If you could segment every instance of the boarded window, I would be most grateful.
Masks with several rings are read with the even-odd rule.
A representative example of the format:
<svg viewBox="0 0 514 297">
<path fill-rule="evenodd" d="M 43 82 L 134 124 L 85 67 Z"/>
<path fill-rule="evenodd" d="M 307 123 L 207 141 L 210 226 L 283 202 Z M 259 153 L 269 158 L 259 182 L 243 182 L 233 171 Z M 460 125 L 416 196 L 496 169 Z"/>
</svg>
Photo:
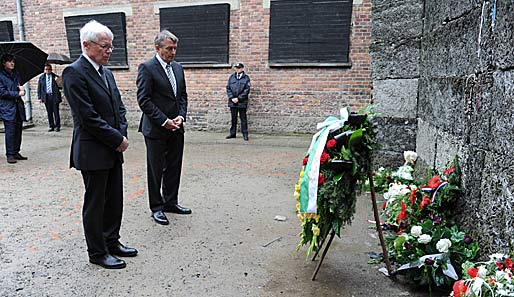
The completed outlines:
<svg viewBox="0 0 514 297">
<path fill-rule="evenodd" d="M 113 45 L 114 49 L 107 65 L 113 68 L 126 68 L 128 65 L 127 60 L 126 37 L 126 22 L 124 13 L 109 13 L 107 14 L 86 15 L 65 17 L 65 23 L 70 56 L 73 60 L 78 58 L 82 52 L 80 41 L 80 34 L 79 30 L 88 22 L 91 20 L 96 20 L 109 28 L 112 32 L 114 36 Z"/>
<path fill-rule="evenodd" d="M 0 21 L 0 41 L 14 41 L 13 29 L 13 25 L 11 21 Z"/>
<path fill-rule="evenodd" d="M 317 63 L 349 63 L 351 17 L 352 13 L 352 0 L 272 0 L 270 6 L 269 63 L 290 63 L 294 64 Z"/>
<path fill-rule="evenodd" d="M 167 29 L 179 38 L 179 42 L 177 52 L 175 59 L 180 63 L 205 64 L 228 64 L 228 50 L 229 30 L 230 8 L 230 4 L 215 4 L 211 5 L 206 5 L 164 8 L 160 9 L 160 24 L 161 30 Z"/>
</svg>

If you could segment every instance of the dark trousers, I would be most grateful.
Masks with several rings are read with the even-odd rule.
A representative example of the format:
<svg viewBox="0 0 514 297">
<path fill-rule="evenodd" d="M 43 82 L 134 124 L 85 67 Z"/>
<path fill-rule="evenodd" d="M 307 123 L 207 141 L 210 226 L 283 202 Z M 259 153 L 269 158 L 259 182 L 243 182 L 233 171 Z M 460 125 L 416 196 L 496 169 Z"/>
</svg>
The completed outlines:
<svg viewBox="0 0 514 297">
<path fill-rule="evenodd" d="M 5 130 L 5 138 L 6 156 L 14 156 L 20 152 L 21 145 L 22 139 L 22 129 L 23 127 L 21 118 L 17 111 L 14 121 L 3 121 Z"/>
<path fill-rule="evenodd" d="M 230 135 L 234 136 L 236 135 L 237 127 L 237 116 L 239 112 L 239 116 L 241 124 L 241 131 L 244 137 L 248 137 L 247 113 L 246 115 L 247 108 L 242 108 L 232 107 L 230 108 L 231 114 L 231 122 Z"/>
<path fill-rule="evenodd" d="M 47 114 L 49 126 L 51 128 L 60 128 L 59 104 L 58 100 L 54 98 L 55 97 L 51 94 L 46 94 L 45 103 Z"/>
<path fill-rule="evenodd" d="M 117 160 L 113 168 L 105 170 L 85 171 L 81 171 L 85 187 L 83 211 L 83 224 L 89 257 L 97 257 L 105 255 L 108 251 L 108 247 L 116 245 L 119 241 L 120 236 L 119 233 L 121 225 L 123 206 L 123 189 L 122 166 L 121 162 Z"/>
<path fill-rule="evenodd" d="M 145 137 L 147 153 L 147 173 L 149 197 L 149 205 L 152 212 L 158 211 L 168 206 L 178 204 L 178 196 L 181 174 L 184 143 L 184 133 L 177 131 L 172 133 L 167 139 L 157 139 Z"/>
</svg>

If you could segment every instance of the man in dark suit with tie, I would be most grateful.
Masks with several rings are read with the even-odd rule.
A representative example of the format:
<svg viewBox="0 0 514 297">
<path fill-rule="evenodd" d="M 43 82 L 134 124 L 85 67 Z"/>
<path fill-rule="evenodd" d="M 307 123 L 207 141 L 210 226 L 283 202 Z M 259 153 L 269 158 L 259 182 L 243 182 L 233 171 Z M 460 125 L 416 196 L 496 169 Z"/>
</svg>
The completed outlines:
<svg viewBox="0 0 514 297">
<path fill-rule="evenodd" d="M 62 101 L 61 96 L 56 79 L 57 75 L 52 72 L 52 67 L 50 64 L 46 64 L 44 70 L 44 74 L 41 75 L 38 82 L 38 97 L 40 101 L 44 103 L 46 108 L 47 112 L 49 127 L 49 132 L 54 130 L 58 132 L 60 131 L 60 126 L 59 105 Z"/>
<path fill-rule="evenodd" d="M 184 132 L 183 123 L 186 117 L 187 109 L 187 94 L 183 67 L 174 60 L 177 48 L 178 38 L 169 31 L 165 30 L 156 35 L 154 42 L 156 53 L 155 57 L 139 65 L 137 79 L 137 97 L 138 103 L 143 113 L 140 124 L 139 130 L 144 135 L 147 152 L 147 171 L 149 202 L 153 218 L 158 224 L 167 225 L 169 222 L 164 212 L 169 212 L 181 214 L 191 214 L 191 210 L 179 205 L 178 196 L 181 173 L 184 143 Z"/>
<path fill-rule="evenodd" d="M 80 37 L 82 49 L 82 55 L 63 71 L 63 88 L 71 109 L 74 125 L 70 166 L 81 171 L 85 188 L 83 211 L 83 223 L 90 262 L 111 269 L 125 268 L 126 262 L 114 256 L 129 257 L 137 256 L 137 250 L 123 245 L 119 242 L 123 205 L 123 191 L 122 174 L 123 152 L 128 148 L 126 110 L 124 106 L 112 72 L 104 67 L 113 51 L 112 43 L 113 35 L 109 28 L 93 20 L 80 29 Z"/>
</svg>

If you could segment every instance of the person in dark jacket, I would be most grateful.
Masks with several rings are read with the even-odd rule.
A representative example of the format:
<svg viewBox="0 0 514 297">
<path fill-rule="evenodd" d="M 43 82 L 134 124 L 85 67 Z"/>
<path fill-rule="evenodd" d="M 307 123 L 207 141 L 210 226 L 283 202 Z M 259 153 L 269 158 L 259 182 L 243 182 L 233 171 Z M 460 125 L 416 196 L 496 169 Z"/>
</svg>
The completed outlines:
<svg viewBox="0 0 514 297">
<path fill-rule="evenodd" d="M 227 86 L 228 106 L 231 112 L 231 123 L 230 134 L 226 138 L 228 139 L 236 137 L 237 123 L 237 117 L 239 113 L 241 124 L 241 130 L 244 140 L 248 141 L 247 109 L 248 103 L 248 98 L 251 85 L 249 76 L 244 73 L 244 65 L 241 63 L 234 65 L 235 73 L 231 75 L 228 81 Z"/>
<path fill-rule="evenodd" d="M 52 67 L 50 64 L 46 64 L 44 70 L 44 74 L 41 75 L 38 82 L 38 99 L 45 104 L 47 112 L 49 127 L 49 132 L 54 130 L 58 132 L 60 131 L 60 126 L 59 105 L 62 101 L 61 95 L 58 86 L 56 79 L 57 79 L 57 75 L 52 72 Z"/>
<path fill-rule="evenodd" d="M 5 54 L 0 57 L 0 59 L 2 66 L 0 73 L 0 120 L 3 121 L 5 129 L 5 142 L 7 162 L 12 164 L 17 162 L 17 160 L 26 160 L 28 159 L 20 154 L 20 150 L 22 138 L 22 122 L 27 120 L 26 119 L 24 103 L 21 97 L 25 95 L 25 91 L 24 86 L 20 86 L 18 75 L 15 69 L 15 57 L 10 54 Z"/>
</svg>

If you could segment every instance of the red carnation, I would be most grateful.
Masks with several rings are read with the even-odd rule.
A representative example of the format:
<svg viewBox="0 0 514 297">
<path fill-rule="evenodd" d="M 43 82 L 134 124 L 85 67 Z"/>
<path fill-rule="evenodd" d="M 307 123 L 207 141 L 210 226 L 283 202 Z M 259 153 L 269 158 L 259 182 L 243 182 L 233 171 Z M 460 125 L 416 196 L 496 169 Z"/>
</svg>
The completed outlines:
<svg viewBox="0 0 514 297">
<path fill-rule="evenodd" d="M 409 200 L 411 203 L 411 209 L 413 205 L 414 205 L 416 201 L 416 196 L 417 190 L 412 190 L 411 193 Z"/>
<path fill-rule="evenodd" d="M 455 166 L 452 165 L 451 167 L 443 171 L 444 174 L 447 175 L 453 173 L 455 169 Z"/>
<path fill-rule="evenodd" d="M 327 148 L 332 148 L 336 146 L 337 145 L 337 141 L 334 139 L 330 139 L 327 143 L 327 145 L 326 143 Z"/>
<path fill-rule="evenodd" d="M 324 151 L 323 152 L 321 155 L 320 160 L 320 164 L 324 164 L 330 159 L 330 155 Z"/>
<path fill-rule="evenodd" d="M 440 176 L 434 176 L 429 180 L 428 187 L 434 189 L 441 185 L 443 182 L 443 181 Z"/>
<path fill-rule="evenodd" d="M 400 223 L 403 219 L 407 219 L 406 206 L 404 202 L 402 200 L 401 205 L 401 211 L 398 215 L 397 222 L 398 220 L 398 224 L 400 224 Z"/>
<path fill-rule="evenodd" d="M 454 296 L 457 297 L 464 297 L 466 292 L 467 292 L 468 288 L 462 279 L 454 283 L 453 288 Z"/>
<path fill-rule="evenodd" d="M 321 172 L 319 175 L 318 182 L 318 186 L 320 186 L 324 184 L 325 180 L 325 178 L 323 174 Z"/>
<path fill-rule="evenodd" d="M 308 156 L 306 156 L 303 160 L 302 164 L 303 164 L 304 167 L 308 162 Z"/>
<path fill-rule="evenodd" d="M 473 267 L 469 267 L 471 268 L 468 268 L 467 272 L 469 276 L 473 278 L 477 277 L 478 273 L 478 268 Z"/>
<path fill-rule="evenodd" d="M 423 199 L 420 205 L 420 209 L 425 209 L 423 208 L 431 203 L 431 199 L 430 198 L 425 196 L 424 198 L 423 196 Z"/>
</svg>

